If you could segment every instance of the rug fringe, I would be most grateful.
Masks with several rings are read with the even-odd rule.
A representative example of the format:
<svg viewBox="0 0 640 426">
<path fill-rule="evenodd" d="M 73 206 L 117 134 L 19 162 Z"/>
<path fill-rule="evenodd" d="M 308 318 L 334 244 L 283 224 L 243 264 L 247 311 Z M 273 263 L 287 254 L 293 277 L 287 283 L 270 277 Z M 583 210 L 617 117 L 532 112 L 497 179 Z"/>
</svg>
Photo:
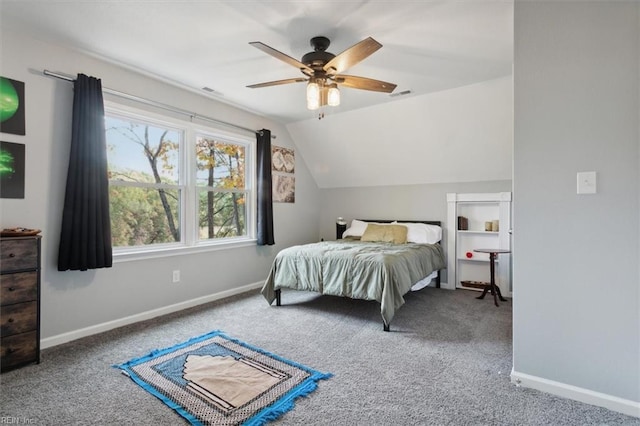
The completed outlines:
<svg viewBox="0 0 640 426">
<path fill-rule="evenodd" d="M 330 373 L 321 373 L 316 371 L 312 376 L 285 395 L 273 404 L 264 408 L 253 417 L 245 421 L 242 426 L 261 426 L 269 422 L 277 419 L 295 407 L 295 400 L 302 397 L 306 397 L 317 389 L 319 380 L 325 380 L 334 376 Z"/>
</svg>

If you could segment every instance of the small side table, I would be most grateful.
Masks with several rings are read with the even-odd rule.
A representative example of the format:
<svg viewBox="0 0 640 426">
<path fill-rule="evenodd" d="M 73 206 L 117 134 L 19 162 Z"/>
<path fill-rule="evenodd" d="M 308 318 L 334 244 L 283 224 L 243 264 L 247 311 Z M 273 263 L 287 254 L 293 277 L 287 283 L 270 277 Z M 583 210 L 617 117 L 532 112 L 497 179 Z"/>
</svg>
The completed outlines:
<svg viewBox="0 0 640 426">
<path fill-rule="evenodd" d="M 499 306 L 497 298 L 498 298 L 502 301 L 508 301 L 501 294 L 500 288 L 495 284 L 495 260 L 498 254 L 503 254 L 510 253 L 510 250 L 502 249 L 486 249 L 483 248 L 479 249 L 474 249 L 473 252 L 484 253 L 488 253 L 490 258 L 490 283 L 484 287 L 483 294 L 476 299 L 483 299 L 489 290 L 493 296 L 495 305 Z"/>
</svg>

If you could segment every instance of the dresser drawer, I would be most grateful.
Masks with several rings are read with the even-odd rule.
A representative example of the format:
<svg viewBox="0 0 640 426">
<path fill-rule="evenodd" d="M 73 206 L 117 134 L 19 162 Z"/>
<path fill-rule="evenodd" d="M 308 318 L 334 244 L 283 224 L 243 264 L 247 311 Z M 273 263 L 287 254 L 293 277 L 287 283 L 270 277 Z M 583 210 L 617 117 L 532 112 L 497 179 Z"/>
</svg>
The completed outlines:
<svg viewBox="0 0 640 426">
<path fill-rule="evenodd" d="M 0 370 L 5 371 L 28 363 L 39 362 L 38 336 L 36 331 L 18 334 L 8 337 L 1 337 L 0 342 L 1 346 L 0 351 Z"/>
<path fill-rule="evenodd" d="M 0 302 L 2 305 L 6 305 L 29 301 L 37 300 L 38 294 L 38 275 L 36 271 L 29 272 L 25 272 L 2 275 L 0 278 Z"/>
<path fill-rule="evenodd" d="M 41 268 L 40 264 L 41 236 L 23 236 L 21 237 L 0 237 L 0 372 L 11 370 L 34 362 L 39 363 L 40 359 L 40 302 Z"/>
<path fill-rule="evenodd" d="M 3 272 L 38 268 L 38 240 L 34 238 L 18 238 L 14 239 L 3 239 L 0 243 L 0 270 Z"/>
<path fill-rule="evenodd" d="M 36 330 L 38 325 L 37 316 L 37 302 L 33 301 L 11 305 L 5 305 L 0 308 L 0 336 L 3 338 L 12 335 L 22 333 L 27 331 Z"/>
</svg>

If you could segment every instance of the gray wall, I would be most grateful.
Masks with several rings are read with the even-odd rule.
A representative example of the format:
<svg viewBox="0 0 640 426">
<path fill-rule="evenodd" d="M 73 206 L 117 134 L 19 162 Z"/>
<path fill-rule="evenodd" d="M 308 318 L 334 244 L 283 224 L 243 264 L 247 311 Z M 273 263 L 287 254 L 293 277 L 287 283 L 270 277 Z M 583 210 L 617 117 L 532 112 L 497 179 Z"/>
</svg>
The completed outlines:
<svg viewBox="0 0 640 426">
<path fill-rule="evenodd" d="M 229 294 L 265 280 L 273 258 L 279 249 L 293 244 L 315 241 L 318 235 L 318 189 L 302 159 L 296 157 L 296 204 L 275 204 L 274 217 L 276 246 L 259 248 L 254 245 L 238 248 L 136 261 L 116 262 L 112 268 L 85 272 L 58 272 L 56 266 L 62 208 L 69 152 L 73 88 L 70 83 L 41 75 L 43 69 L 75 75 L 80 72 L 101 78 L 105 87 L 147 98 L 253 129 L 268 128 L 278 137 L 273 144 L 294 148 L 293 142 L 282 125 L 185 90 L 76 52 L 70 51 L 11 32 L 1 33 L 1 75 L 25 82 L 27 136 L 2 134 L 2 140 L 26 144 L 26 197 L 20 200 L 0 199 L 0 228 L 19 226 L 42 229 L 43 240 L 42 305 L 42 337 L 46 340 L 58 336 L 72 338 L 137 319 L 144 312 L 183 307 L 188 301 L 205 299 L 220 294 Z M 181 269 L 181 284 L 173 284 L 171 278 L 173 269 Z"/>
<path fill-rule="evenodd" d="M 514 213 L 513 228 L 514 372 L 584 389 L 636 402 L 640 401 L 639 196 L 639 69 L 640 5 L 635 2 L 539 2 L 515 1 L 515 69 Z M 597 171 L 597 195 L 576 195 L 576 171 Z"/>
<path fill-rule="evenodd" d="M 512 191 L 510 179 L 501 181 L 467 182 L 440 184 L 406 185 L 327 189 L 320 189 L 320 236 L 326 240 L 332 240 L 336 238 L 336 230 L 335 223 L 337 217 L 342 217 L 349 222 L 353 219 L 376 219 L 441 220 L 443 229 L 443 249 L 447 250 L 446 242 L 447 208 L 446 194 L 450 192 L 464 193 L 503 192 L 508 192 Z M 447 275 L 445 270 L 442 276 L 443 282 L 447 282 Z"/>
</svg>

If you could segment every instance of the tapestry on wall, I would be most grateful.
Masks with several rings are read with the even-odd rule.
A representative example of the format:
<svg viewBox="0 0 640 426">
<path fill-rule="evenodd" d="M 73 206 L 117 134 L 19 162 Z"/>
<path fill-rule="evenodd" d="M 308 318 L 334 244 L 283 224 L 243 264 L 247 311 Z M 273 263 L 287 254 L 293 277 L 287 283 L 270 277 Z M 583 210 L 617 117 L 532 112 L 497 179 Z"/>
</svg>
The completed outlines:
<svg viewBox="0 0 640 426">
<path fill-rule="evenodd" d="M 25 145 L 21 144 L 1 141 L 0 144 L 0 198 L 6 198 L 23 199 L 25 196 Z"/>
<path fill-rule="evenodd" d="M 273 145 L 272 148 L 272 169 L 274 172 L 295 173 L 295 155 L 294 150 Z"/>
<path fill-rule="evenodd" d="M 295 178 L 293 174 L 295 173 L 295 155 L 294 150 L 273 145 L 272 148 L 272 176 L 273 202 L 286 203 L 295 203 Z"/>
<path fill-rule="evenodd" d="M 0 132 L 21 135 L 25 135 L 25 87 L 24 83 L 4 77 L 0 77 Z"/>
<path fill-rule="evenodd" d="M 295 203 L 295 176 L 279 175 L 274 174 L 272 180 L 273 178 L 273 202 L 288 203 Z"/>
</svg>

